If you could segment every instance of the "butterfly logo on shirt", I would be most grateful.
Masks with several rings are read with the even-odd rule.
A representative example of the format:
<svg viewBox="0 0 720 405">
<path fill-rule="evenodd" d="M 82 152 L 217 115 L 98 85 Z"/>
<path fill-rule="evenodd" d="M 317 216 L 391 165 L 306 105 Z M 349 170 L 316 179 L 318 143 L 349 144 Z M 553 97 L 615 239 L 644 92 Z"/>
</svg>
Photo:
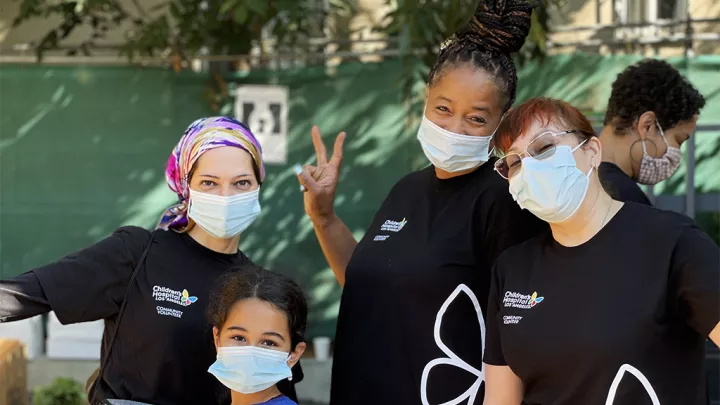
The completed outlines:
<svg viewBox="0 0 720 405">
<path fill-rule="evenodd" d="M 531 297 L 530 304 L 531 309 L 533 307 L 544 300 L 544 297 L 538 297 L 538 296 L 537 292 L 534 292 Z"/>
<path fill-rule="evenodd" d="M 447 357 L 440 357 L 429 362 L 424 368 L 421 379 L 421 399 L 423 405 L 431 405 L 428 399 L 428 378 L 431 370 L 436 366 L 443 365 L 456 367 L 468 372 L 476 376 L 475 382 L 464 392 L 454 399 L 441 404 L 444 405 L 456 405 L 467 400 L 467 405 L 473 405 L 480 388 L 484 382 L 484 364 L 482 364 L 480 371 L 462 359 L 452 351 L 444 344 L 440 335 L 443 317 L 448 308 L 459 295 L 463 293 L 470 299 L 477 315 L 481 333 L 481 340 L 482 354 L 484 357 L 485 339 L 486 332 L 484 319 L 480 305 L 477 298 L 470 288 L 461 283 L 450 295 L 443 304 L 437 314 L 434 326 L 434 339 L 436 344 Z"/>
<path fill-rule="evenodd" d="M 188 291 L 185 288 L 182 293 L 182 302 L 183 302 L 185 306 L 189 306 L 191 304 L 197 301 L 197 297 L 193 296 L 190 296 Z"/>
</svg>

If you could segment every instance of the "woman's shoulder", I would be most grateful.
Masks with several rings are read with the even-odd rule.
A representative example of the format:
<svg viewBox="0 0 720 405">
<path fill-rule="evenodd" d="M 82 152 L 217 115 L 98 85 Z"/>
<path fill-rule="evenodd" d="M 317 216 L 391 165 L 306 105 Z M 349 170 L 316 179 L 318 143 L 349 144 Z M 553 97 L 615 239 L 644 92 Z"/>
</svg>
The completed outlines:
<svg viewBox="0 0 720 405">
<path fill-rule="evenodd" d="M 150 235 L 153 231 L 137 226 L 128 225 L 126 226 L 122 226 L 116 229 L 112 234 L 125 238 L 142 238 L 149 239 Z"/>
<path fill-rule="evenodd" d="M 622 210 L 624 218 L 628 218 L 626 224 L 631 221 L 637 227 L 642 227 L 647 230 L 654 229 L 656 232 L 669 231 L 673 229 L 679 230 L 690 227 L 696 227 L 695 221 L 686 215 L 674 211 L 666 210 L 651 206 L 629 201 L 624 203 Z"/>
<path fill-rule="evenodd" d="M 166 232 L 164 231 L 153 231 L 137 226 L 122 226 L 114 231 L 110 237 L 119 239 L 124 245 L 127 251 L 134 256 L 136 252 L 142 252 L 146 248 L 152 237 L 155 241 L 157 238 L 158 232 Z"/>
</svg>

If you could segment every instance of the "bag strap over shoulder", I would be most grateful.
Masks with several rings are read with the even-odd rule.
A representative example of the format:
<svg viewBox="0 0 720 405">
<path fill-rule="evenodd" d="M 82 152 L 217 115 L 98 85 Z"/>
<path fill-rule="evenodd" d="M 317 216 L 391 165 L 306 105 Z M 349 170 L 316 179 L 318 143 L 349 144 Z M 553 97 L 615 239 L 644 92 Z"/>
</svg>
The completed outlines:
<svg viewBox="0 0 720 405">
<path fill-rule="evenodd" d="M 138 262 L 131 276 L 123 298 L 123 300 L 117 316 L 115 328 L 109 341 L 109 344 L 104 356 L 103 356 L 97 377 L 91 389 L 89 404 L 96 404 L 96 399 L 98 387 L 98 384 L 103 377 L 105 369 L 109 360 L 112 349 L 120 327 L 121 320 L 128 302 L 128 298 L 131 287 L 141 267 L 145 260 L 154 239 L 154 232 L 150 232 L 150 238 L 147 245 Z"/>
</svg>

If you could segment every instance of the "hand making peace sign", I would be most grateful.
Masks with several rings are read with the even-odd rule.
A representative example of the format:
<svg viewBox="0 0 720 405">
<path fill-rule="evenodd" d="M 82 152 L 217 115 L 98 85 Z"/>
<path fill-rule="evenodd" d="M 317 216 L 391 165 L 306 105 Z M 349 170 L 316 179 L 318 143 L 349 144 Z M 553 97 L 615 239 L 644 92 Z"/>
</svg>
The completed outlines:
<svg viewBox="0 0 720 405">
<path fill-rule="evenodd" d="M 302 170 L 298 175 L 299 182 L 305 187 L 304 200 L 305 211 L 311 219 L 326 218 L 332 215 L 334 211 L 333 207 L 336 190 L 339 178 L 339 171 L 342 159 L 342 150 L 345 137 L 345 132 L 341 132 L 336 138 L 331 158 L 328 160 L 326 148 L 321 137 L 320 131 L 317 126 L 313 126 L 312 131 L 312 138 L 317 160 L 317 166 L 305 165 Z"/>
</svg>

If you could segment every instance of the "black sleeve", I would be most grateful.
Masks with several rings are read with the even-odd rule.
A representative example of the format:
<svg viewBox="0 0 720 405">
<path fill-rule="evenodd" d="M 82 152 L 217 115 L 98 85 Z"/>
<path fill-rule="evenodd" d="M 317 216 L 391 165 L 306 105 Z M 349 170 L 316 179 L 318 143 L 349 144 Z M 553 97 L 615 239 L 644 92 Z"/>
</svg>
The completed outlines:
<svg viewBox="0 0 720 405">
<path fill-rule="evenodd" d="M 484 224 L 475 228 L 481 231 L 478 257 L 485 257 L 487 269 L 492 268 L 498 257 L 508 248 L 549 230 L 549 225 L 526 210 L 522 210 L 512 197 L 508 188 L 507 181 L 497 176 L 504 183 L 497 185 L 487 193 L 481 197 L 479 218 Z"/>
<path fill-rule="evenodd" d="M 707 234 L 693 224 L 682 231 L 675 248 L 672 257 L 671 270 L 674 282 L 670 284 L 675 288 L 674 295 L 678 301 L 678 305 L 688 324 L 705 338 L 713 330 L 720 320 L 720 250 Z"/>
<path fill-rule="evenodd" d="M 25 319 L 51 311 L 50 305 L 36 275 L 32 272 L 28 272 L 14 278 L 6 280 L 0 280 L 0 322 L 10 322 Z"/>
<path fill-rule="evenodd" d="M 497 317 L 499 310 L 501 285 L 499 280 L 497 266 L 492 271 L 492 278 L 487 309 L 486 326 L 486 332 L 484 358 L 485 363 L 491 365 L 502 366 L 507 365 L 503 352 Z"/>
<path fill-rule="evenodd" d="M 119 229 L 109 237 L 89 247 L 67 256 L 58 261 L 33 270 L 38 279 L 52 310 L 56 313 L 58 320 L 63 324 L 91 321 L 107 318 L 118 312 L 134 266 L 149 240 L 150 232 L 144 229 L 135 227 L 125 227 Z"/>
</svg>

